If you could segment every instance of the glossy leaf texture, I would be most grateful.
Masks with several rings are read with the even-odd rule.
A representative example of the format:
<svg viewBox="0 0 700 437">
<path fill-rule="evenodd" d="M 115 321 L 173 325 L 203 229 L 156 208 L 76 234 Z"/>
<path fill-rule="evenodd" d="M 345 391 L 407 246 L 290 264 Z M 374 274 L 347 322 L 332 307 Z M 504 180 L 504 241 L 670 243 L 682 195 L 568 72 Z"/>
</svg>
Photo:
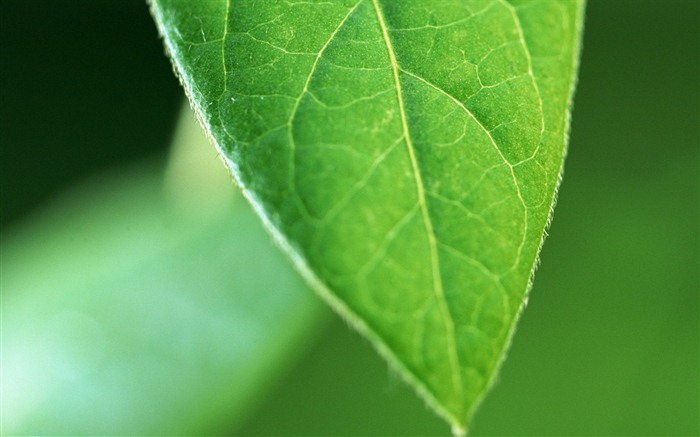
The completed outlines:
<svg viewBox="0 0 700 437">
<path fill-rule="evenodd" d="M 397 1 L 363 0 L 257 2 L 152 0 L 152 9 L 179 77 L 201 119 L 251 203 L 309 281 L 331 305 L 363 332 L 460 434 L 495 377 L 527 297 L 537 257 L 554 202 L 566 148 L 569 114 L 578 61 L 583 15 L 583 0 L 489 0 Z"/>
</svg>

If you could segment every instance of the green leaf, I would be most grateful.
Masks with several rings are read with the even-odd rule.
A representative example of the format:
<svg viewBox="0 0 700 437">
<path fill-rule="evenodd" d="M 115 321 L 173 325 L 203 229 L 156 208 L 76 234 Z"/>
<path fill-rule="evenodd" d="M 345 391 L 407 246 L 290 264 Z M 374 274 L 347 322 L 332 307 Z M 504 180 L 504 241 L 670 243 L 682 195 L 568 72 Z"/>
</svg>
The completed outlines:
<svg viewBox="0 0 700 437">
<path fill-rule="evenodd" d="M 167 170 L 164 184 L 162 165 L 146 164 L 93 179 L 74 189 L 22 227 L 2 233 L 2 373 L 3 435 L 141 435 L 217 433 L 240 422 L 279 369 L 301 349 L 297 345 L 306 340 L 319 321 L 320 305 L 282 255 L 276 250 L 254 214 L 236 194 L 227 173 L 207 144 L 190 112 L 183 117 L 174 155 Z M 207 153 L 197 159 L 196 148 Z M 179 164 L 187 158 L 189 167 Z"/>
<path fill-rule="evenodd" d="M 256 2 L 152 0 L 153 12 L 179 76 L 202 121 L 249 200 L 310 283 L 334 308 L 363 332 L 460 434 L 495 377 L 524 304 L 560 177 L 567 139 L 569 111 L 578 60 L 584 1 L 448 0 L 438 2 L 361 0 Z"/>
</svg>

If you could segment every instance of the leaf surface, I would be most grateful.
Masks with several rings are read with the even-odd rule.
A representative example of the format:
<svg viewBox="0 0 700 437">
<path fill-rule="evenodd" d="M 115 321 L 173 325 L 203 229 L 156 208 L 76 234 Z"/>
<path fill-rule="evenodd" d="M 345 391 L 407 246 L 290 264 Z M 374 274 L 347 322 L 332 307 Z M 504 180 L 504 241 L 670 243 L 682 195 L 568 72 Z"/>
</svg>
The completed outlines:
<svg viewBox="0 0 700 437">
<path fill-rule="evenodd" d="M 344 316 L 352 321 L 459 432 L 463 432 L 478 403 L 492 384 L 524 304 L 560 177 L 567 138 L 569 109 L 577 65 L 584 1 L 472 0 L 426 2 L 365 0 L 256 2 L 152 0 L 154 14 L 177 71 L 201 119 L 251 203 L 315 289 Z"/>
</svg>

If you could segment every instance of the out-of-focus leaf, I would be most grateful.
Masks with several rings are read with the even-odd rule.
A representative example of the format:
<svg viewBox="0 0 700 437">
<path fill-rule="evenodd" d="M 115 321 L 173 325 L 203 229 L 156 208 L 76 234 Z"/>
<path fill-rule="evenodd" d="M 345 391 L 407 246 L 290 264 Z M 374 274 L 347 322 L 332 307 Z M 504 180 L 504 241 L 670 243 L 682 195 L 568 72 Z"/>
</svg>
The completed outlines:
<svg viewBox="0 0 700 437">
<path fill-rule="evenodd" d="M 222 166 L 188 113 L 164 184 L 162 166 L 147 164 L 92 180 L 73 191 L 20 227 L 2 236 L 2 374 L 3 434 L 152 434 L 217 432 L 218 425 L 237 423 L 278 367 L 296 352 L 300 340 L 319 321 L 318 302 L 272 244 L 254 214 L 236 193 Z M 206 158 L 193 158 L 192 146 L 204 152 Z M 173 187 L 186 180 L 186 187 Z M 189 165 L 179 165 L 184 157 Z"/>
</svg>

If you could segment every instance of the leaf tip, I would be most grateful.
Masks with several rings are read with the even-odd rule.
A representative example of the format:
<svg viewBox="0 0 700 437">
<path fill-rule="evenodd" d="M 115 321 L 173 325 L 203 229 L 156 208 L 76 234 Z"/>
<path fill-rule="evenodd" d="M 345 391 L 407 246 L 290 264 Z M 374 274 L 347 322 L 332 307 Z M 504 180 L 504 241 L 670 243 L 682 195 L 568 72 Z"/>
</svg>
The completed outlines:
<svg viewBox="0 0 700 437">
<path fill-rule="evenodd" d="M 456 437 L 465 437 L 467 433 L 467 429 L 464 425 L 460 424 L 453 423 L 451 427 L 451 431 L 453 436 Z"/>
</svg>

